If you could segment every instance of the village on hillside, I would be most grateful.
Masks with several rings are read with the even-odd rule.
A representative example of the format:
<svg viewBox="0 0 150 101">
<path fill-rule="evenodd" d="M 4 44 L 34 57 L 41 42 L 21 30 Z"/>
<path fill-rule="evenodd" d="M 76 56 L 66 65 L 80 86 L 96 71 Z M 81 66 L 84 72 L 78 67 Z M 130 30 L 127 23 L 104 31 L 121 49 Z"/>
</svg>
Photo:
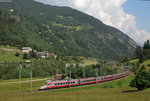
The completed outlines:
<svg viewBox="0 0 150 101">
<path fill-rule="evenodd" d="M 34 50 L 30 47 L 23 47 L 22 49 L 21 47 L 21 52 L 29 54 L 27 53 L 29 53 L 33 51 L 35 54 L 36 52 L 36 56 L 42 58 L 52 57 L 56 58 L 57 57 L 56 54 L 47 52 L 48 51 L 38 52 L 35 50 Z"/>
</svg>

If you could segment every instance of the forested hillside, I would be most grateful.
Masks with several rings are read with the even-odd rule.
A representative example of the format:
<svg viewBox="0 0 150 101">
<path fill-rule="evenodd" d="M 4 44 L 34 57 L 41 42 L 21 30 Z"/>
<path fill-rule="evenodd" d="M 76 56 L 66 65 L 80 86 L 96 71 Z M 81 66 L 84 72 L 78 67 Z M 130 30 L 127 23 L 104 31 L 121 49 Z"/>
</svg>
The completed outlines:
<svg viewBox="0 0 150 101">
<path fill-rule="evenodd" d="M 68 7 L 59 7 L 41 4 L 32 0 L 12 0 L 12 2 L 6 3 L 0 3 L 0 45 L 10 45 L 19 47 L 28 46 L 39 51 L 50 51 L 62 56 L 66 55 L 70 56 L 81 56 L 99 58 L 105 60 L 121 60 L 125 56 L 129 56 L 133 58 L 136 45 L 134 41 L 126 35 L 120 31 L 112 27 L 105 25 L 100 21 L 88 15 Z"/>
</svg>

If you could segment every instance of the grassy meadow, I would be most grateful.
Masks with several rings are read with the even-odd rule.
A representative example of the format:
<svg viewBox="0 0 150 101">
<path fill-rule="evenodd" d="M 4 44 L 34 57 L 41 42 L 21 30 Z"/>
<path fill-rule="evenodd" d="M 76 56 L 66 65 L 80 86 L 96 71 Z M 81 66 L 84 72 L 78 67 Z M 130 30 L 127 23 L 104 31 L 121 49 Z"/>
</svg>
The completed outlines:
<svg viewBox="0 0 150 101">
<path fill-rule="evenodd" d="M 23 53 L 18 49 L 16 47 L 6 46 L 0 46 L 0 63 L 4 62 L 8 62 L 19 61 L 23 61 L 22 56 L 23 58 Z M 19 52 L 20 56 L 18 57 L 15 56 L 16 51 L 17 52 Z M 6 48 L 6 50 L 4 49 L 1 48 Z M 7 51 L 7 49 L 8 49 L 8 50 Z M 10 50 L 9 51 L 9 49 L 10 49 Z M 12 49 L 12 50 L 11 51 L 11 49 Z"/>
<path fill-rule="evenodd" d="M 144 62 L 140 64 L 140 66 L 144 65 L 147 69 L 150 69 L 150 58 L 149 60 L 145 60 Z M 136 63 L 140 60 L 137 59 L 135 59 L 128 62 L 132 63 Z"/>
<path fill-rule="evenodd" d="M 95 60 L 83 60 L 83 63 L 86 65 L 91 65 L 99 63 Z"/>
<path fill-rule="evenodd" d="M 30 93 L 30 82 L 26 83 L 22 83 L 22 89 L 23 90 L 19 91 L 19 84 L 14 84 L 0 85 L 0 101 L 149 101 L 150 95 L 150 89 L 147 89 L 142 91 L 138 91 L 134 88 L 132 88 L 128 86 L 130 81 L 133 79 L 134 75 L 133 74 L 129 74 L 131 75 L 127 77 L 119 80 L 108 82 L 101 84 L 96 84 L 78 87 L 67 88 L 52 90 L 38 92 L 34 92 L 34 90 L 38 91 L 37 90 L 43 83 L 44 85 L 44 81 L 41 81 L 33 82 L 33 93 Z"/>
</svg>

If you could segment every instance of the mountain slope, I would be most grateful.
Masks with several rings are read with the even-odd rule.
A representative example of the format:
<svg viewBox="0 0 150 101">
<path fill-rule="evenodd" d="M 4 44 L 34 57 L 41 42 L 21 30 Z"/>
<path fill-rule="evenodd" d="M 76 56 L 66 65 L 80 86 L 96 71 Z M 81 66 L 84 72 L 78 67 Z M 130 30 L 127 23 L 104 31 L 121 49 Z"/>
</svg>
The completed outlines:
<svg viewBox="0 0 150 101">
<path fill-rule="evenodd" d="M 120 31 L 112 27 L 108 26 L 104 24 L 100 21 L 88 15 L 68 7 L 59 7 L 41 4 L 32 0 L 13 0 L 13 3 L 0 3 L 0 20 L 4 23 L 0 23 L 0 44 L 9 44 L 15 46 L 30 46 L 38 50 L 43 50 L 53 52 L 59 55 L 75 55 L 89 57 L 93 57 L 102 59 L 107 60 L 121 60 L 125 56 L 129 56 L 133 57 L 133 53 L 137 44 L 130 38 L 126 35 Z"/>
</svg>

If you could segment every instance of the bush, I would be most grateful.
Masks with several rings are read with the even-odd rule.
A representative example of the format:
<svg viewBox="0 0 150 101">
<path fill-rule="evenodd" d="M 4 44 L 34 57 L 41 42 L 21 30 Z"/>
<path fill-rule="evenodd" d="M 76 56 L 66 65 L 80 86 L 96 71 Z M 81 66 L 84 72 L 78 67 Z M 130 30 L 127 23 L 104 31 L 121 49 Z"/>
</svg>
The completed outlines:
<svg viewBox="0 0 150 101">
<path fill-rule="evenodd" d="M 25 53 L 23 55 L 23 59 L 30 59 L 31 58 L 30 55 L 31 54 Z"/>
<path fill-rule="evenodd" d="M 146 70 L 144 66 L 142 66 L 135 75 L 135 78 L 130 82 L 130 86 L 133 87 L 137 88 L 139 90 L 143 90 L 150 87 L 150 81 L 149 74 Z"/>
<path fill-rule="evenodd" d="M 19 57 L 20 55 L 17 51 L 15 54 L 16 57 Z"/>
</svg>

